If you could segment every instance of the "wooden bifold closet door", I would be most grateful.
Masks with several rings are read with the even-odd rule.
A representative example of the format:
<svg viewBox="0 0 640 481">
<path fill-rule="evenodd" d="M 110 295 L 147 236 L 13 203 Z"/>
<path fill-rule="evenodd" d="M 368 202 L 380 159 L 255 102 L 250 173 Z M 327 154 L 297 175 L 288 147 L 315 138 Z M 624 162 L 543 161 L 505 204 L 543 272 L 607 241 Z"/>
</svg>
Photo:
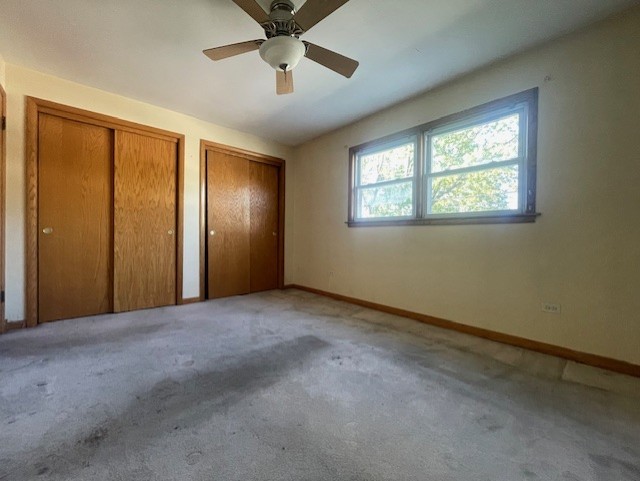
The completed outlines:
<svg viewBox="0 0 640 481">
<path fill-rule="evenodd" d="M 39 159 L 39 226 L 38 233 L 39 322 L 104 313 L 112 311 L 112 255 L 112 168 L 113 132 L 109 129 L 40 113 L 38 145 Z"/>
<path fill-rule="evenodd" d="M 177 304 L 178 194 L 179 143 L 170 136 L 114 127 L 104 122 L 93 123 L 72 112 L 71 118 L 39 112 L 37 126 L 37 321 L 42 322 L 112 312 L 117 312 Z"/>
<path fill-rule="evenodd" d="M 250 162 L 250 292 L 256 292 L 278 288 L 278 205 L 279 195 L 278 188 L 279 176 L 277 167 L 269 164 L 254 162 Z"/>
<path fill-rule="evenodd" d="M 115 144 L 114 211 L 114 308 L 116 312 L 175 304 L 176 240 L 176 144 L 170 141 L 117 130 Z"/>
<path fill-rule="evenodd" d="M 245 159 L 222 153 L 213 153 L 207 152 L 207 191 L 208 233 L 208 299 L 250 293 L 250 211 L 249 196 L 250 162 Z"/>
<path fill-rule="evenodd" d="M 244 157 L 218 151 L 207 151 L 206 175 L 207 195 L 207 297 L 211 299 L 278 288 L 279 183 L 279 166 L 249 160 Z"/>
</svg>

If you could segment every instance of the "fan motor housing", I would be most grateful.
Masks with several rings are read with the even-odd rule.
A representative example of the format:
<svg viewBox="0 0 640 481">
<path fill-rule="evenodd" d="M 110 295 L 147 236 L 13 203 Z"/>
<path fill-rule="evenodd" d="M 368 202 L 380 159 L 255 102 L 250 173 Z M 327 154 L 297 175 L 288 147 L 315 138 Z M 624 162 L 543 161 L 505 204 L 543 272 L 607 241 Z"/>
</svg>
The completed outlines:
<svg viewBox="0 0 640 481">
<path fill-rule="evenodd" d="M 261 25 L 265 31 L 265 34 L 268 39 L 270 38 L 284 35 L 298 37 L 304 32 L 294 21 L 295 5 L 289 0 L 274 0 L 271 5 L 271 9 L 269 15 L 269 21 L 265 22 Z"/>
</svg>

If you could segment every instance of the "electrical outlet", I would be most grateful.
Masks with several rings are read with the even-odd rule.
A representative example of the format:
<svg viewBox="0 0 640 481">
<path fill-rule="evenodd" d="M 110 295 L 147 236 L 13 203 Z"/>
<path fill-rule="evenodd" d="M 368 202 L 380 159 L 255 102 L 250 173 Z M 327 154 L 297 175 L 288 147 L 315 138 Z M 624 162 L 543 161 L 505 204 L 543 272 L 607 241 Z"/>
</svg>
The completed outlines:
<svg viewBox="0 0 640 481">
<path fill-rule="evenodd" d="M 559 304 L 558 304 L 546 302 L 542 303 L 542 311 L 549 313 L 560 314 L 561 312 L 561 305 Z"/>
</svg>

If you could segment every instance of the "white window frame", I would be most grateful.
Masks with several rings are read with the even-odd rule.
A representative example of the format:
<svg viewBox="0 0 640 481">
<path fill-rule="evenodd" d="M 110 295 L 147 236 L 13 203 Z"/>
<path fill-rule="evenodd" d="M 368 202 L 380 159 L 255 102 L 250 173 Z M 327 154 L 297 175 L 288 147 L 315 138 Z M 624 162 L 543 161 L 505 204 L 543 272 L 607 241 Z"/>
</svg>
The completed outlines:
<svg viewBox="0 0 640 481">
<path fill-rule="evenodd" d="M 537 125 L 537 109 L 538 89 L 535 88 L 415 127 L 350 149 L 348 225 L 352 227 L 367 226 L 491 223 L 511 223 L 534 222 L 539 213 L 536 212 Z M 416 138 L 413 183 L 413 216 L 362 218 L 359 211 L 359 193 L 365 186 L 360 185 L 359 159 L 364 156 L 410 142 Z M 444 176 L 486 170 L 518 164 L 518 208 L 506 210 L 435 214 L 430 212 L 430 179 Z M 431 173 L 431 141 L 434 136 L 483 124 L 515 113 L 519 114 L 518 158 L 486 163 L 475 166 Z M 405 182 L 408 178 L 365 185 L 367 187 Z"/>
<path fill-rule="evenodd" d="M 419 138 L 415 135 L 411 135 L 388 141 L 373 147 L 359 151 L 356 155 L 355 162 L 355 171 L 354 194 L 356 210 L 355 214 L 356 218 L 368 221 L 390 219 L 396 220 L 401 219 L 413 219 L 416 215 L 416 191 L 417 179 L 416 172 L 420 159 L 418 155 Z M 361 157 L 392 149 L 410 143 L 414 143 L 414 172 L 412 176 L 367 184 L 361 184 Z M 392 185 L 407 183 L 412 181 L 412 213 L 407 216 L 395 216 L 373 217 L 362 218 L 361 214 L 360 193 L 365 190 Z"/>
<path fill-rule="evenodd" d="M 425 131 L 423 135 L 424 140 L 425 164 L 423 178 L 425 196 L 423 200 L 425 207 L 425 217 L 440 218 L 452 217 L 481 216 L 508 213 L 520 213 L 526 201 L 522 186 L 526 184 L 526 165 L 527 155 L 526 151 L 527 135 L 527 112 L 528 106 L 525 102 L 509 108 L 499 109 L 488 115 L 482 115 L 468 118 L 458 122 L 447 124 L 429 131 Z M 518 207 L 514 209 L 497 210 L 493 211 L 463 212 L 457 212 L 438 214 L 432 212 L 430 180 L 434 178 L 466 173 L 479 172 L 505 166 L 517 165 L 519 174 L 518 183 Z M 490 162 L 464 168 L 453 169 L 434 173 L 431 170 L 432 155 L 431 148 L 433 137 L 448 133 L 475 127 L 509 116 L 514 114 L 519 114 L 518 156 L 512 159 Z"/>
</svg>

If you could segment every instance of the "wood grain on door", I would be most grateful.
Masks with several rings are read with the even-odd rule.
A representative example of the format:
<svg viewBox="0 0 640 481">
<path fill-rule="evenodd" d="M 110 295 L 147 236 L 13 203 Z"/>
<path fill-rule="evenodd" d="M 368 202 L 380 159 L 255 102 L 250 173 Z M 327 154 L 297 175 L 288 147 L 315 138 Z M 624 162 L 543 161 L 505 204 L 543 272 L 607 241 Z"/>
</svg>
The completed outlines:
<svg viewBox="0 0 640 481">
<path fill-rule="evenodd" d="M 207 156 L 207 198 L 208 280 L 208 298 L 216 298 L 249 293 L 250 289 L 250 162 L 246 159 L 219 152 L 208 151 Z"/>
<path fill-rule="evenodd" d="M 175 142 L 125 131 L 116 131 L 115 142 L 114 209 L 114 310 L 118 312 L 153 307 L 172 305 L 176 303 L 176 203 L 177 147 Z"/>
<path fill-rule="evenodd" d="M 250 162 L 250 278 L 251 292 L 256 292 L 278 288 L 278 176 L 279 178 L 278 167 L 266 163 Z"/>
<path fill-rule="evenodd" d="M 109 129 L 40 113 L 38 146 L 39 158 L 39 205 L 38 270 L 39 316 L 40 322 L 104 313 L 112 311 L 112 172 L 113 132 Z"/>
</svg>

